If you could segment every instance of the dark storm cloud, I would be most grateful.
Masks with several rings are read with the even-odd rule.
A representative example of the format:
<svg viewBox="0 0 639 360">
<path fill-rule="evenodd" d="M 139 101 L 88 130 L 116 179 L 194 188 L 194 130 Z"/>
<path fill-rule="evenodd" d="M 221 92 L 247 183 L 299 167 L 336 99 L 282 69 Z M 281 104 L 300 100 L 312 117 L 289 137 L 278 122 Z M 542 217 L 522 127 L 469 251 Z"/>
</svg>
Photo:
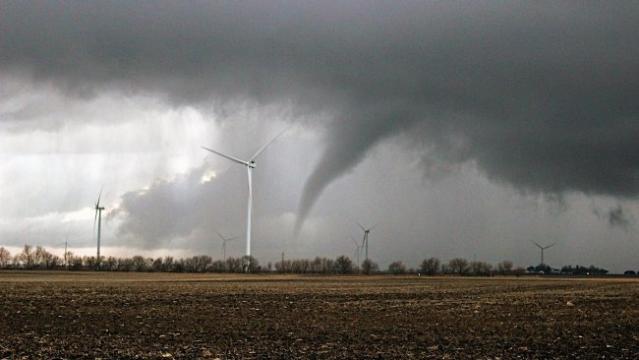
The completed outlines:
<svg viewBox="0 0 639 360">
<path fill-rule="evenodd" d="M 39 81 L 52 82 L 71 96 L 87 97 L 105 88 L 156 94 L 175 104 L 189 104 L 219 110 L 230 104 L 243 103 L 293 106 L 297 114 L 322 114 L 328 128 L 325 152 L 307 183 L 300 207 L 300 220 L 304 219 L 325 187 L 362 160 L 370 147 L 396 134 L 403 134 L 423 150 L 428 161 L 449 166 L 472 161 L 491 178 L 526 191 L 557 193 L 569 191 L 634 198 L 639 191 L 639 101 L 639 46 L 635 38 L 639 30 L 639 5 L 631 2 L 356 2 L 185 2 L 68 2 L 64 3 L 22 2 L 4 3 L 0 18 L 0 71 L 27 74 Z"/>
</svg>

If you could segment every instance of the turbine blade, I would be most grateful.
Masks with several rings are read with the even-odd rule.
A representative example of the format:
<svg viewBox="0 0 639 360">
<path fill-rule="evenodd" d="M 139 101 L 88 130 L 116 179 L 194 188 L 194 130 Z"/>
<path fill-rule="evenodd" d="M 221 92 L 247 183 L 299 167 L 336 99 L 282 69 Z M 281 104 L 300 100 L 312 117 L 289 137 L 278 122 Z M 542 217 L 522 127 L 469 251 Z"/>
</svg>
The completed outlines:
<svg viewBox="0 0 639 360">
<path fill-rule="evenodd" d="M 279 133 L 269 141 L 256 151 L 256 152 L 250 159 L 250 161 L 254 161 L 260 154 L 278 138 L 282 135 L 287 131 L 288 131 L 290 127 L 287 127 Z"/>
<path fill-rule="evenodd" d="M 367 230 L 371 231 L 379 225 L 379 223 L 375 223 L 375 224 Z"/>
<path fill-rule="evenodd" d="M 541 249 L 542 248 L 543 248 L 540 244 L 532 240 L 530 241 L 537 246 L 537 247 Z"/>
<path fill-rule="evenodd" d="M 366 231 L 366 229 L 363 225 L 358 222 L 355 223 L 364 231 Z"/>
<path fill-rule="evenodd" d="M 235 237 L 227 238 L 226 241 L 231 241 L 235 240 L 239 238 L 238 236 L 233 236 Z"/>
<path fill-rule="evenodd" d="M 98 208 L 100 204 L 101 195 L 103 191 L 103 187 L 101 187 L 98 198 L 97 197 L 96 208 Z"/>
<path fill-rule="evenodd" d="M 214 232 L 221 238 L 219 239 L 222 239 L 223 241 L 227 241 L 226 240 L 223 235 L 222 235 L 217 231 Z"/>
<path fill-rule="evenodd" d="M 202 150 L 203 149 L 218 155 L 227 159 L 238 163 L 246 166 L 250 165 L 248 163 L 248 162 L 232 156 L 224 154 L 215 150 L 202 146 Z"/>
<path fill-rule="evenodd" d="M 556 246 L 556 243 L 552 243 L 552 244 L 546 246 L 544 249 L 547 249 L 553 247 L 555 244 Z"/>
</svg>

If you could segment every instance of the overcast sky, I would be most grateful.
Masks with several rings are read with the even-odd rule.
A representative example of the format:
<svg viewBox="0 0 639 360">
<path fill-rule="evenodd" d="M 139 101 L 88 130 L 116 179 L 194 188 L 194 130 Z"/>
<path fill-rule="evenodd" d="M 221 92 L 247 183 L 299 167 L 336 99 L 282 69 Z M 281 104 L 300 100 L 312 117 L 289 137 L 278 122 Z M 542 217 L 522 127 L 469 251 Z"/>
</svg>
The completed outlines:
<svg viewBox="0 0 639 360">
<path fill-rule="evenodd" d="M 458 256 L 493 262 L 510 259 L 523 266 L 538 263 L 539 253 L 530 241 L 558 244 L 545 255 L 549 264 L 595 264 L 617 271 L 639 268 L 637 225 L 639 184 L 639 4 L 632 2 L 507 2 L 458 1 L 374 2 L 368 1 L 116 2 L 3 2 L 0 24 L 0 245 L 16 248 L 26 242 L 59 249 L 67 238 L 77 253 L 94 253 L 93 205 L 102 186 L 105 211 L 104 255 L 186 255 L 204 252 L 221 258 L 221 245 L 213 232 L 244 236 L 247 177 L 242 167 L 200 149 L 202 145 L 245 158 L 283 128 L 291 128 L 259 158 L 254 174 L 255 200 L 254 255 L 263 262 L 276 260 L 282 250 L 292 257 L 353 255 L 351 236 L 360 241 L 362 235 L 355 222 L 378 225 L 370 235 L 370 256 L 384 266 L 397 258 L 414 267 L 428 255 L 447 259 Z M 229 245 L 229 255 L 242 255 L 243 239 Z"/>
</svg>

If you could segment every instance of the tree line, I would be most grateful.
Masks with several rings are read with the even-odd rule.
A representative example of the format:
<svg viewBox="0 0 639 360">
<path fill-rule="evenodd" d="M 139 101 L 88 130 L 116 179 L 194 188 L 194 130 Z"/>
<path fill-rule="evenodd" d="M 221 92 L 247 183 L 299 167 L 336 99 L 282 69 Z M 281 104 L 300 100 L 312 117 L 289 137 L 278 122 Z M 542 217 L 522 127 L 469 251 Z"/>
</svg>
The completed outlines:
<svg viewBox="0 0 639 360">
<path fill-rule="evenodd" d="M 206 254 L 182 258 L 175 258 L 170 256 L 154 258 L 140 256 L 126 257 L 102 257 L 98 263 L 96 256 L 77 256 L 67 250 L 62 257 L 51 253 L 41 246 L 34 247 L 26 244 L 20 253 L 13 255 L 4 247 L 0 247 L 0 269 L 53 270 L 91 270 L 133 272 L 163 272 L 214 273 L 271 272 L 287 274 L 352 274 L 359 273 L 366 274 L 385 273 L 398 275 L 407 274 L 432 275 L 487 276 L 502 275 L 522 275 L 526 273 L 536 273 L 543 269 L 549 275 L 551 268 L 544 264 L 544 269 L 515 267 L 511 261 L 503 261 L 495 265 L 481 261 L 469 261 L 463 258 L 455 258 L 443 263 L 436 257 L 425 258 L 417 268 L 410 268 L 401 261 L 393 261 L 386 270 L 381 270 L 377 264 L 368 258 L 359 265 L 346 256 L 340 256 L 334 259 L 319 257 L 312 259 L 283 259 L 274 263 L 269 262 L 264 267 L 253 257 L 228 258 L 224 260 L 216 260 Z M 592 267 L 577 266 L 563 266 L 560 273 L 574 275 L 597 275 L 606 274 L 608 270 Z"/>
</svg>

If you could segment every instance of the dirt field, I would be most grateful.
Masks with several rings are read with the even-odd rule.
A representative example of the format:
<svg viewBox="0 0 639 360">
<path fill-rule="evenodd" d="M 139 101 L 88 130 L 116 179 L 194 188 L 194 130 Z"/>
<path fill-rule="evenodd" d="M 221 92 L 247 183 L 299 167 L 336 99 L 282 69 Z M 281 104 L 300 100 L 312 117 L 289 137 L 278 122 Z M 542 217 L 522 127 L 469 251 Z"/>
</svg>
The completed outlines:
<svg viewBox="0 0 639 360">
<path fill-rule="evenodd" d="M 616 280 L 390 277 L 328 277 L 189 275 L 167 274 L 48 273 L 0 272 L 0 358 L 185 358 L 503 358 L 639 358 L 639 280 Z"/>
</svg>

